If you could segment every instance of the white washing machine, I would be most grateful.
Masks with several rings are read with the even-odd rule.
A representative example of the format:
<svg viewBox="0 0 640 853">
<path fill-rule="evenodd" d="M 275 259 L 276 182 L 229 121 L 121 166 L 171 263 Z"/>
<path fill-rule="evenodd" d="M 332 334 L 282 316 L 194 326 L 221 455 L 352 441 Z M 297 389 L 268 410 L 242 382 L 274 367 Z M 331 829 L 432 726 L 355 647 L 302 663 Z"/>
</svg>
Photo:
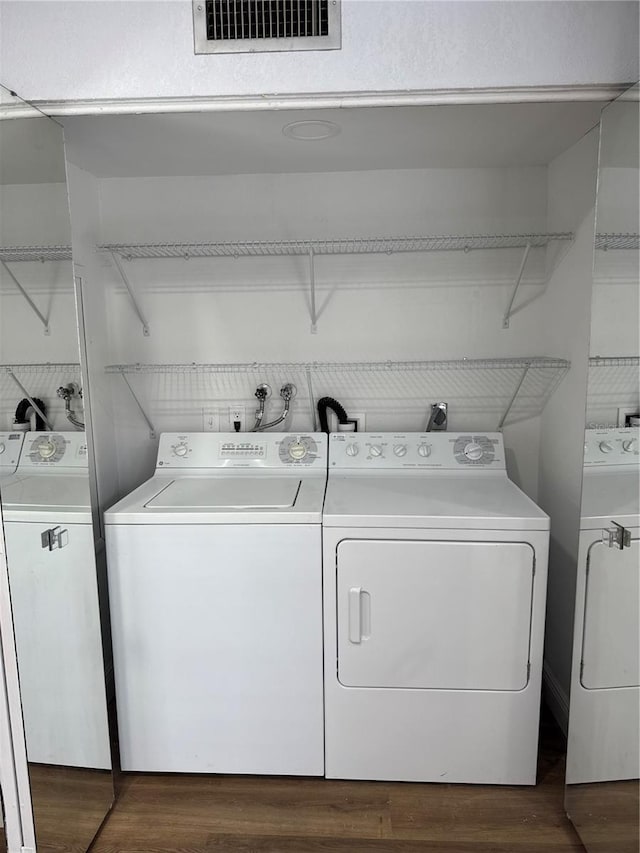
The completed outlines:
<svg viewBox="0 0 640 853">
<path fill-rule="evenodd" d="M 102 769 L 111 768 L 110 746 L 108 742 L 103 658 L 100 630 L 94 615 L 98 610 L 93 530 L 89 494 L 86 434 L 78 432 L 27 432 L 16 473 L 2 482 L 2 500 L 10 586 L 28 758 L 31 762 Z"/>
<path fill-rule="evenodd" d="M 0 432 L 0 488 L 4 480 L 14 474 L 17 468 L 24 439 L 25 432 L 13 431 L 15 432 Z"/>
<path fill-rule="evenodd" d="M 329 442 L 329 473 L 324 514 L 325 724 L 326 774 L 329 778 L 503 784 L 535 784 L 549 532 L 549 518 L 507 478 L 502 435 L 459 433 L 389 434 L 330 435 Z"/>
<path fill-rule="evenodd" d="M 640 440 L 638 428 L 596 429 L 586 431 L 581 525 L 576 593 L 567 773 L 568 784 L 640 778 Z"/>
<path fill-rule="evenodd" d="M 121 762 L 123 770 L 222 773 L 323 775 L 323 724 L 321 523 L 327 466 L 326 434 L 223 434 L 161 435 L 155 475 L 105 514 L 106 535 Z"/>
</svg>

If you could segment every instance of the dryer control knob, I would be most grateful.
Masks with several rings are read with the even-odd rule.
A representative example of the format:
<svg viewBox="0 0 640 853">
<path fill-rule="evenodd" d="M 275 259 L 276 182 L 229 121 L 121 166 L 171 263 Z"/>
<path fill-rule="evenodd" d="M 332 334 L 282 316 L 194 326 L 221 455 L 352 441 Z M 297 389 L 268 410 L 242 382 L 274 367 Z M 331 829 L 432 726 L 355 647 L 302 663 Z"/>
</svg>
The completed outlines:
<svg viewBox="0 0 640 853">
<path fill-rule="evenodd" d="M 422 443 L 418 446 L 417 451 L 420 456 L 425 458 L 431 456 L 431 445 L 424 443 Z"/>
<path fill-rule="evenodd" d="M 599 443 L 599 448 L 601 452 L 605 453 L 609 453 L 613 451 L 614 447 L 612 443 L 607 441 L 603 441 Z"/>
<path fill-rule="evenodd" d="M 293 442 L 289 447 L 288 453 L 291 458 L 295 460 L 300 460 L 304 459 L 307 454 L 307 449 L 305 445 L 301 442 Z"/>
<path fill-rule="evenodd" d="M 383 452 L 382 447 L 374 444 L 369 447 L 369 453 L 371 457 L 381 457 Z"/>
<path fill-rule="evenodd" d="M 636 439 L 624 440 L 622 445 L 624 452 L 637 452 L 637 443 Z"/>
<path fill-rule="evenodd" d="M 394 454 L 398 457 L 402 457 L 406 455 L 407 451 L 407 446 L 403 444 L 394 445 L 393 450 Z"/>
<path fill-rule="evenodd" d="M 176 456 L 181 457 L 185 457 L 188 452 L 188 446 L 184 442 L 173 447 L 173 451 Z"/>
<path fill-rule="evenodd" d="M 345 451 L 346 455 L 350 457 L 354 457 L 358 455 L 359 451 L 359 446 L 355 443 L 350 443 L 346 445 Z"/>
<path fill-rule="evenodd" d="M 469 460 L 473 461 L 477 461 L 481 460 L 484 454 L 484 450 L 482 446 L 474 442 L 471 442 L 465 446 L 464 450 L 464 454 Z"/>
<path fill-rule="evenodd" d="M 56 450 L 56 445 L 52 441 L 48 441 L 38 445 L 38 453 L 42 459 L 49 459 L 55 454 Z"/>
<path fill-rule="evenodd" d="M 6 449 L 6 447 L 4 443 L 0 443 L 0 454 L 4 453 Z"/>
</svg>

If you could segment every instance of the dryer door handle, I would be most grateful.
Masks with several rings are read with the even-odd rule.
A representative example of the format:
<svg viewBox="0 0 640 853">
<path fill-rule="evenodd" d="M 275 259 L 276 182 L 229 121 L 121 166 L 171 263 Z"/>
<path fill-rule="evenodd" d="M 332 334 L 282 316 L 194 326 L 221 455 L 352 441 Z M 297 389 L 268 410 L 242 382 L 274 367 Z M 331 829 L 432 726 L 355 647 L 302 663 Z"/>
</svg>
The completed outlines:
<svg viewBox="0 0 640 853">
<path fill-rule="evenodd" d="M 349 591 L 349 640 L 351 643 L 358 644 L 362 642 L 361 607 L 361 600 L 363 591 L 361 587 L 352 587 Z"/>
</svg>

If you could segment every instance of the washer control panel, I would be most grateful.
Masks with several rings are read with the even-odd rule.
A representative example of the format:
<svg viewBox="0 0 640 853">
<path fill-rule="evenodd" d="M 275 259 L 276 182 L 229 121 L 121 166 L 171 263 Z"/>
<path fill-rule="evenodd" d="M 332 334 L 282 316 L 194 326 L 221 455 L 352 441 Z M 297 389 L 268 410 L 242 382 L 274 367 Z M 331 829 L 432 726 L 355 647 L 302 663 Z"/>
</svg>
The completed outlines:
<svg viewBox="0 0 640 853">
<path fill-rule="evenodd" d="M 329 436 L 329 469 L 376 470 L 382 469 L 389 470 L 429 469 L 462 470 L 466 468 L 505 469 L 504 450 L 502 435 L 498 433 L 445 433 L 441 432 L 421 433 L 334 433 Z"/>
<path fill-rule="evenodd" d="M 25 432 L 0 432 L 0 470 L 3 475 L 12 473 L 17 468 L 24 439 Z"/>
<path fill-rule="evenodd" d="M 322 433 L 193 433 L 187 434 L 165 433 L 160 436 L 156 470 L 181 468 L 203 470 L 221 468 L 311 468 L 318 471 L 326 470 L 327 460 L 327 436 Z"/>
<path fill-rule="evenodd" d="M 640 427 L 635 427 L 623 428 L 590 429 L 585 431 L 585 467 L 630 465 L 640 466 Z"/>
<path fill-rule="evenodd" d="M 25 434 L 24 445 L 19 464 L 19 470 L 28 469 L 38 469 L 55 467 L 62 468 L 88 468 L 88 457 L 86 437 L 84 432 L 59 432 L 47 431 L 45 432 L 30 432 Z"/>
</svg>

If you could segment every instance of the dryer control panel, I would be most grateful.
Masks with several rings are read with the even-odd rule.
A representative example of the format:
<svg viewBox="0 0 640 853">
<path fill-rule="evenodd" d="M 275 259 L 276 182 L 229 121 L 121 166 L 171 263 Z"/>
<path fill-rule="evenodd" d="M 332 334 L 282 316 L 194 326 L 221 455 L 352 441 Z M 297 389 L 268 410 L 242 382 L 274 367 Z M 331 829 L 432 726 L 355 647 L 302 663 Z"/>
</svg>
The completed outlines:
<svg viewBox="0 0 640 853">
<path fill-rule="evenodd" d="M 635 427 L 617 428 L 589 429 L 585 431 L 585 450 L 584 463 L 585 467 L 619 466 L 629 466 L 637 468 L 640 464 L 640 428 Z"/>
<path fill-rule="evenodd" d="M 498 433 L 483 433 L 475 432 L 453 433 L 436 432 L 424 433 L 334 433 L 329 436 L 329 469 L 362 470 L 417 470 L 426 469 L 461 470 L 473 468 L 505 470 L 504 448 L 502 435 Z"/>
<path fill-rule="evenodd" d="M 42 469 L 54 467 L 68 469 L 88 469 L 88 458 L 86 436 L 84 432 L 69 432 L 44 431 L 25 433 L 24 445 L 18 469 L 20 471 L 27 469 Z"/>
<path fill-rule="evenodd" d="M 159 444 L 156 470 L 173 469 L 190 469 L 203 470 L 225 468 L 254 468 L 327 470 L 327 436 L 323 433 L 235 433 L 191 433 L 187 434 L 167 433 L 161 435 Z"/>
<path fill-rule="evenodd" d="M 25 432 L 0 432 L 0 471 L 3 475 L 13 473 L 17 467 L 24 438 Z"/>
</svg>

